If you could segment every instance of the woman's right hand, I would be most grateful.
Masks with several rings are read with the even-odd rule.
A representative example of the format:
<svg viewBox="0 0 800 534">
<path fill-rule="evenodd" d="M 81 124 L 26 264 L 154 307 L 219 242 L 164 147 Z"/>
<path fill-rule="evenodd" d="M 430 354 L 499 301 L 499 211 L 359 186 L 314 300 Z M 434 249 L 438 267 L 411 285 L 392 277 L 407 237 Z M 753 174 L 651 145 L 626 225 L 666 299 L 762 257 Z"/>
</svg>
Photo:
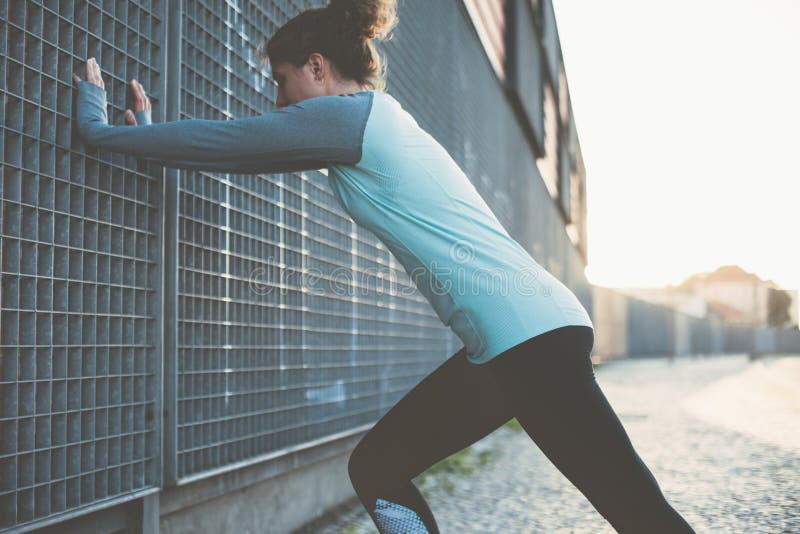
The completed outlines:
<svg viewBox="0 0 800 534">
<path fill-rule="evenodd" d="M 136 115 L 139 111 L 148 110 L 147 116 L 149 116 L 149 112 L 151 109 L 151 103 L 142 86 L 139 82 L 134 79 L 132 79 L 130 83 L 134 94 L 135 102 L 134 106 L 136 114 L 130 109 L 126 109 L 124 116 L 126 124 L 133 126 L 138 124 L 136 117 Z"/>
</svg>

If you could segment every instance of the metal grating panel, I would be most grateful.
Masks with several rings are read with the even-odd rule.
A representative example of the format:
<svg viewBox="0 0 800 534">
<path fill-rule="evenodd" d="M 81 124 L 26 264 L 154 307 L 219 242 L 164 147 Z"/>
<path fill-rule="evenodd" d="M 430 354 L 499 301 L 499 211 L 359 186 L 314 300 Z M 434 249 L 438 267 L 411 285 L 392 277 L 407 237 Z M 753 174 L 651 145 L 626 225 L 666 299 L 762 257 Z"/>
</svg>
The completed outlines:
<svg viewBox="0 0 800 534">
<path fill-rule="evenodd" d="M 160 184 L 156 174 L 139 171 L 129 159 L 97 150 L 86 150 L 72 134 L 73 71 L 85 77 L 85 59 L 94 55 L 104 68 L 104 79 L 115 117 L 126 107 L 126 82 L 131 76 L 157 86 L 160 61 L 160 3 L 52 1 L 9 1 L 0 3 L 0 79 L 4 105 L 1 109 L 0 148 L 3 154 L 2 179 L 0 338 L 0 530 L 74 514 L 81 509 L 159 485 L 160 460 L 158 407 L 160 386 L 159 340 Z"/>
<path fill-rule="evenodd" d="M 179 188 L 179 297 L 177 478 L 199 476 L 232 463 L 249 460 L 372 423 L 455 346 L 454 335 L 443 327 L 428 304 L 376 237 L 355 225 L 334 199 L 324 172 L 290 173 L 264 176 L 181 172 Z M 228 118 L 264 113 L 275 107 L 276 87 L 258 68 L 252 52 L 265 31 L 270 32 L 312 3 L 269 2 L 255 3 L 217 1 L 187 4 L 183 12 L 181 118 Z M 376 274 L 389 278 L 389 270 L 409 288 L 401 297 L 391 297 Z"/>
</svg>

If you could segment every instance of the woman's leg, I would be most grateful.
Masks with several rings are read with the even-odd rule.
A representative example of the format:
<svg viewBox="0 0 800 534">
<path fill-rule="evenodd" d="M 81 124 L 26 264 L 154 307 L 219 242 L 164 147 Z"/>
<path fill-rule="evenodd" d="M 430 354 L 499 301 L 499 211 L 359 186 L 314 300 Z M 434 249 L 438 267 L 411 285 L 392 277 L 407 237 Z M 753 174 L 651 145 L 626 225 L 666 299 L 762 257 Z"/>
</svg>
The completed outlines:
<svg viewBox="0 0 800 534">
<path fill-rule="evenodd" d="M 619 533 L 693 533 L 692 528 L 666 500 L 655 478 L 635 450 L 624 428 L 595 379 L 590 357 L 594 340 L 593 329 L 583 326 L 568 326 L 544 333 L 529 340 L 522 349 L 508 352 L 486 363 L 491 372 L 509 394 L 514 404 L 514 415 L 528 434 L 551 461 L 589 500 L 596 509 Z"/>
<path fill-rule="evenodd" d="M 434 464 L 463 449 L 484 437 L 513 417 L 501 394 L 496 389 L 493 379 L 484 368 L 468 362 L 463 347 L 423 379 L 392 407 L 357 444 L 350 456 L 348 467 L 353 487 L 381 534 L 410 533 L 437 534 L 439 530 L 427 503 L 411 480 Z"/>
</svg>

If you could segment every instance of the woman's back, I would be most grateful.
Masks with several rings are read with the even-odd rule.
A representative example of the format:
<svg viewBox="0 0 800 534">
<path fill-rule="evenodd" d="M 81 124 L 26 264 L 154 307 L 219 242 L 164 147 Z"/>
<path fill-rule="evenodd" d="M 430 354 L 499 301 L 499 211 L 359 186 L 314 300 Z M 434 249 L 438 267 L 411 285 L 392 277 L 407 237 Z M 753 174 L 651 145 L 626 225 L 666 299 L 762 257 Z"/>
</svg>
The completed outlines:
<svg viewBox="0 0 800 534">
<path fill-rule="evenodd" d="M 567 325 L 593 325 L 588 314 L 574 294 L 540 265 L 506 231 L 465 174 L 442 146 L 416 122 L 394 97 L 382 91 L 365 91 L 351 95 L 368 107 L 362 133 L 361 159 L 353 165 L 330 165 L 329 170 L 330 185 L 346 210 L 357 223 L 367 228 L 382 240 L 401 263 L 422 294 L 428 299 L 440 319 L 454 330 L 466 345 L 468 358 L 474 363 L 482 363 L 511 347 L 543 332 Z"/>
</svg>

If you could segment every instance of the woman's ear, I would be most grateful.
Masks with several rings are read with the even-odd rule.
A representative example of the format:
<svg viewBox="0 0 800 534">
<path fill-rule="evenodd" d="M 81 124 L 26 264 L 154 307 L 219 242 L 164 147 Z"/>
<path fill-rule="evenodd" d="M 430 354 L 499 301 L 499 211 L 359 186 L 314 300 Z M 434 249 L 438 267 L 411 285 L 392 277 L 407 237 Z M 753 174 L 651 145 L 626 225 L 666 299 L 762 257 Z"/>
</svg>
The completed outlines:
<svg viewBox="0 0 800 534">
<path fill-rule="evenodd" d="M 320 53 L 312 53 L 309 57 L 309 62 L 311 70 L 312 75 L 315 81 L 320 82 L 320 83 L 324 81 L 324 65 L 325 63 Z"/>
</svg>

